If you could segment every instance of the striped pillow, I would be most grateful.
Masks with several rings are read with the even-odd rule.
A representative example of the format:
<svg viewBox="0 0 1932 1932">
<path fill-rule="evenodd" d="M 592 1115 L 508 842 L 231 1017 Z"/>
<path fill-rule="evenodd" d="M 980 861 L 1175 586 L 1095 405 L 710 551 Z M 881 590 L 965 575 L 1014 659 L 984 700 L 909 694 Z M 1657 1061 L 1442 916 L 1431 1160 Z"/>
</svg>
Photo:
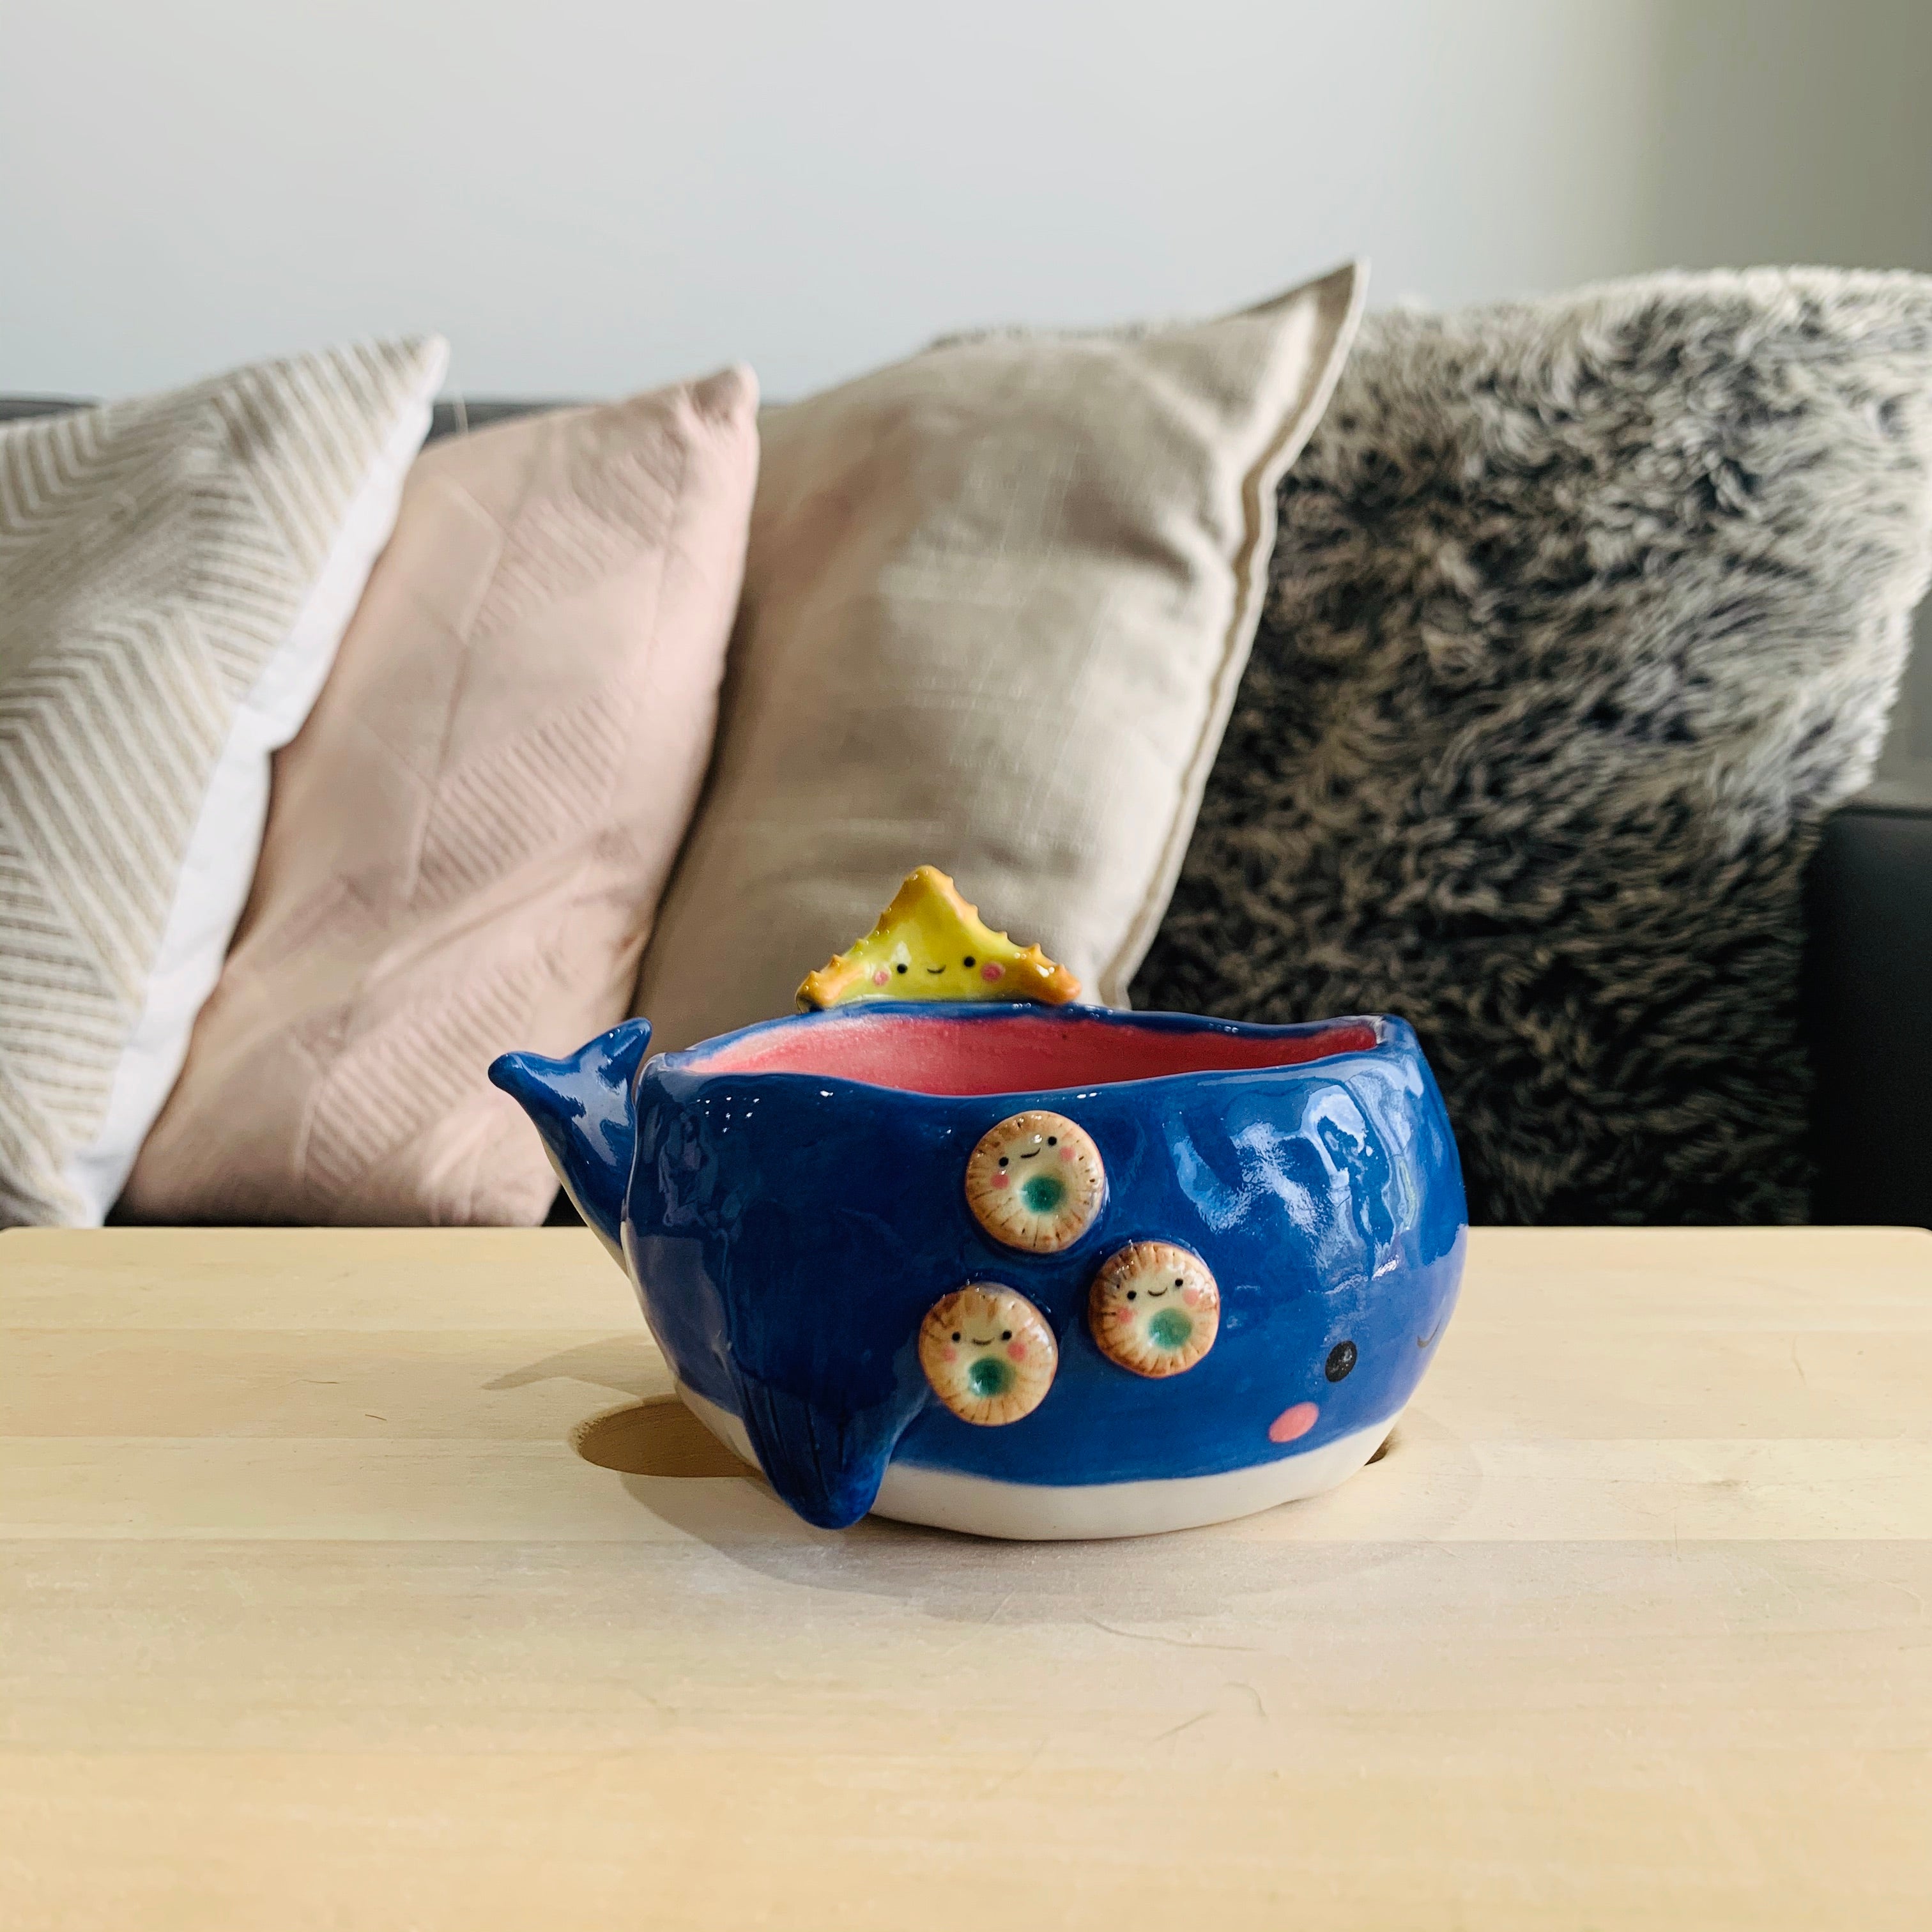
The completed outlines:
<svg viewBox="0 0 1932 1932">
<path fill-rule="evenodd" d="M 249 888 L 266 813 L 270 757 L 305 718 L 394 518 L 402 478 L 427 429 L 447 349 L 432 338 L 260 364 L 178 392 L 0 428 L 0 1225 L 100 1222 L 175 1078 Z"/>
</svg>

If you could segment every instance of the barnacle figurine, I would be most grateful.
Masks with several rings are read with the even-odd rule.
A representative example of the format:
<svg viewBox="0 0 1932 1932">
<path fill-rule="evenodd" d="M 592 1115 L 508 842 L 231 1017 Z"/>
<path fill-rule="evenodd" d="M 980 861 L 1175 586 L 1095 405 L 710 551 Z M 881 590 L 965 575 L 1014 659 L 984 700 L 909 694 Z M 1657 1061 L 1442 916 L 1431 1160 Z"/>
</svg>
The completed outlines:
<svg viewBox="0 0 1932 1932">
<path fill-rule="evenodd" d="M 943 1298 L 926 1314 L 917 1341 L 920 1362 L 932 1390 L 945 1406 L 963 1420 L 980 1426 L 999 1426 L 1020 1419 L 1037 1408 L 1051 1387 L 1057 1369 L 1058 1349 L 1052 1329 L 1034 1305 L 1019 1294 L 994 1282 L 974 1282 Z"/>
<path fill-rule="evenodd" d="M 1007 1246 L 1039 1253 L 1058 1252 L 1082 1238 L 1100 1212 L 1106 1194 L 1105 1165 L 1090 1137 L 1075 1121 L 1052 1112 L 1028 1111 L 1004 1120 L 982 1136 L 969 1160 L 965 1175 L 965 1193 L 974 1215 L 988 1233 Z"/>
<path fill-rule="evenodd" d="M 1069 970 L 1048 958 L 1036 944 L 1022 949 L 984 924 L 946 875 L 930 866 L 921 866 L 906 878 L 870 933 L 806 977 L 797 992 L 799 1006 L 806 1010 L 871 1000 L 1069 1003 L 1078 999 L 1081 983 Z"/>
</svg>

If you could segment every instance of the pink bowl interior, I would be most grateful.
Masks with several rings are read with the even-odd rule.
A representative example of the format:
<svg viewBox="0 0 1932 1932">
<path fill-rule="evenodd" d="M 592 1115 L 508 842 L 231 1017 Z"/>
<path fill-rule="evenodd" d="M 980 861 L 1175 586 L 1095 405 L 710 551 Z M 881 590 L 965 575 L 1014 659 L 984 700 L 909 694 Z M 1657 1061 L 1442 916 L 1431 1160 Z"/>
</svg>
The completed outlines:
<svg viewBox="0 0 1932 1932">
<path fill-rule="evenodd" d="M 811 1074 L 932 1095 L 967 1096 L 1088 1087 L 1183 1074 L 1286 1066 L 1376 1048 L 1379 1039 L 1372 1025 L 1352 1021 L 1306 1034 L 1271 1037 L 1186 1029 L 1154 1029 L 1084 1015 L 963 1019 L 943 1013 L 866 1016 L 862 1006 L 850 1017 L 752 1034 L 694 1061 L 703 1072 Z"/>
</svg>

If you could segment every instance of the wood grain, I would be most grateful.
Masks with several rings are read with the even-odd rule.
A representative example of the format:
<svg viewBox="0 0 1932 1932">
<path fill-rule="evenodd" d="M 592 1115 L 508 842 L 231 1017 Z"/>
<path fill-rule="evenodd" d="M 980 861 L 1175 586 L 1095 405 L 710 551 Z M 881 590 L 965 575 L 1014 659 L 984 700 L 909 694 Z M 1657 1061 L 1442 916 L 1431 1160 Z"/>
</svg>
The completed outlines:
<svg viewBox="0 0 1932 1932">
<path fill-rule="evenodd" d="M 1478 1232 L 1462 1306 L 1388 1456 L 1334 1495 L 1216 1530 L 1129 1544 L 1012 1547 L 872 1522 L 841 1536 L 800 1525 L 682 1415 L 622 1278 L 582 1232 L 42 1232 L 0 1235 L 0 1924 L 6 1927 L 838 1928 L 1923 1928 L 1932 1905 L 1932 1234 L 1814 1230 Z"/>
</svg>

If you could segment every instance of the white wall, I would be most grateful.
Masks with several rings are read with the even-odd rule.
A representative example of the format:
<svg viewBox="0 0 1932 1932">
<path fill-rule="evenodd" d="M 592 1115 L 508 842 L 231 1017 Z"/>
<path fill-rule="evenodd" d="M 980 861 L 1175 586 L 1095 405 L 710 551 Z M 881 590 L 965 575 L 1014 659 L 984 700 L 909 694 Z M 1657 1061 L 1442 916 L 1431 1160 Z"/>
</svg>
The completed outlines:
<svg viewBox="0 0 1932 1932">
<path fill-rule="evenodd" d="M 1658 178 L 1660 189 L 1649 247 L 1656 262 L 1800 261 L 1932 270 L 1932 0 L 1688 0 L 1667 10 L 1668 28 L 1660 45 Z M 1916 654 L 1895 713 L 1880 775 L 1932 794 L 1932 602 L 1920 609 Z"/>
<path fill-rule="evenodd" d="M 942 330 L 992 320 L 1060 323 L 1206 310 L 1259 296 L 1352 253 L 1374 257 L 1377 298 L 1460 302 L 1664 265 L 1792 259 L 1932 267 L 1932 0 L 978 0 L 978 4 L 530 0 L 14 0 L 0 37 L 0 389 L 122 392 L 170 382 L 250 356 L 364 332 L 434 326 L 454 340 L 453 384 L 469 394 L 609 394 L 743 356 L 775 394 L 796 394 L 904 351 Z M 1932 760 L 1932 652 L 1910 744 Z"/>
<path fill-rule="evenodd" d="M 742 355 L 778 394 L 818 386 L 965 323 L 1020 319 L 1050 323 L 1212 308 L 1258 296 L 1350 253 L 1372 251 L 1384 297 L 1410 291 L 1448 302 L 1640 266 L 1648 259 L 1658 8 L 1530 1 L 1361 6 L 1276 0 L 800 5 L 754 0 L 672 7 L 622 0 L 24 0 L 0 46 L 0 261 L 7 264 L 7 379 L 50 386 L 148 386 L 268 350 L 363 330 L 434 325 L 454 337 L 458 378 L 470 392 L 607 392 Z"/>
</svg>

